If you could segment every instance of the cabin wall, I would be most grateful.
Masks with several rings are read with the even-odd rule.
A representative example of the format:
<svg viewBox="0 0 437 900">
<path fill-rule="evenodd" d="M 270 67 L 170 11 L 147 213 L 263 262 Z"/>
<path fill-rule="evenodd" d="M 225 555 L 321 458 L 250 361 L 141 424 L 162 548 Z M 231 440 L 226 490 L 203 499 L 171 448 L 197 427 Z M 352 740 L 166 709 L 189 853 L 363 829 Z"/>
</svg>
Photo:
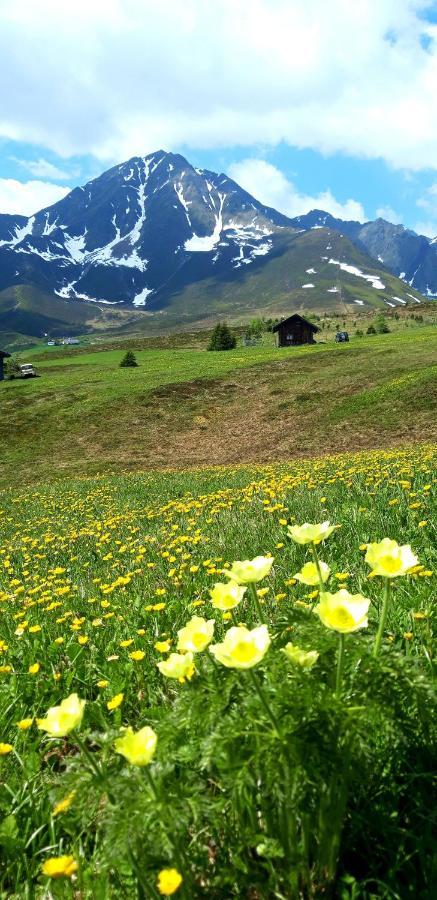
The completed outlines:
<svg viewBox="0 0 437 900">
<path fill-rule="evenodd" d="M 277 346 L 283 347 L 288 346 L 298 346 L 304 344 L 310 344 L 315 343 L 312 330 L 304 326 L 297 324 L 278 329 L 277 336 Z"/>
</svg>

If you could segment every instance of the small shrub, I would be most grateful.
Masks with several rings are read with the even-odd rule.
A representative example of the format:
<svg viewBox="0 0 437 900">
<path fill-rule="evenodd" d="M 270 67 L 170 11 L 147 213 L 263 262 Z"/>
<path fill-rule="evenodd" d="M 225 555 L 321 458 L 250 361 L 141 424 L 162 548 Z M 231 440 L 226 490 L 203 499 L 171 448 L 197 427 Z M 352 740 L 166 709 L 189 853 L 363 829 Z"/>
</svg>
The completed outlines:
<svg viewBox="0 0 437 900">
<path fill-rule="evenodd" d="M 372 324 L 367 328 L 366 333 L 368 335 L 376 334 L 376 330 L 373 324 Z"/>
<path fill-rule="evenodd" d="M 236 346 L 236 337 L 231 331 L 226 323 L 220 323 L 219 321 L 213 330 L 207 349 L 210 351 L 221 351 L 234 349 Z"/>
<path fill-rule="evenodd" d="M 120 367 L 138 367 L 138 364 L 136 360 L 135 354 L 130 350 L 126 352 L 126 353 L 120 363 Z"/>
</svg>

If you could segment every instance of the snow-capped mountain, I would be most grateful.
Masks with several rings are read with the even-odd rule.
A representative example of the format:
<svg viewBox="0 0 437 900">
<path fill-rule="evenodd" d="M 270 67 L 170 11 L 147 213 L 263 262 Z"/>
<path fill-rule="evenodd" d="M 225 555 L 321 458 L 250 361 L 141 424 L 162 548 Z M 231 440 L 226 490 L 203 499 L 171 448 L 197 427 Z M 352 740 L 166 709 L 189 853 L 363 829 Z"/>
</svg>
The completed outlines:
<svg viewBox="0 0 437 900">
<path fill-rule="evenodd" d="M 332 228 L 349 237 L 358 247 L 387 268 L 395 275 L 426 296 L 432 298 L 437 297 L 437 238 L 430 239 L 400 225 L 394 225 L 381 218 L 363 224 L 358 222 L 337 219 L 322 210 L 313 210 L 308 214 L 294 218 L 291 222 L 294 227 L 307 229 Z"/>
<path fill-rule="evenodd" d="M 270 252 L 274 231 L 290 223 L 286 217 L 261 205 L 226 176 L 193 168 L 182 156 L 160 151 L 143 158 L 137 157 L 111 169 L 82 187 L 76 188 L 61 201 L 26 220 L 22 217 L 0 216 L 0 289 L 10 285 L 30 282 L 42 288 L 49 288 L 61 298 L 82 299 L 110 304 L 132 304 L 136 307 L 152 306 L 151 301 L 194 255 L 202 277 L 206 270 L 217 271 L 224 266 L 235 270 Z"/>
<path fill-rule="evenodd" d="M 344 222 L 317 210 L 293 220 L 262 204 L 225 175 L 194 168 L 183 156 L 161 151 L 142 157 L 135 157 L 70 192 L 64 199 L 30 217 L 0 215 L 0 331 L 30 335 L 65 332 L 65 322 L 80 332 L 111 320 L 111 327 L 128 327 L 134 313 L 163 313 L 175 323 L 204 320 L 218 315 L 245 315 L 260 311 L 274 315 L 296 310 L 344 308 L 344 304 L 394 307 L 424 300 L 416 289 L 419 278 L 426 295 L 437 294 L 437 244 L 378 219 L 375 223 Z"/>
</svg>

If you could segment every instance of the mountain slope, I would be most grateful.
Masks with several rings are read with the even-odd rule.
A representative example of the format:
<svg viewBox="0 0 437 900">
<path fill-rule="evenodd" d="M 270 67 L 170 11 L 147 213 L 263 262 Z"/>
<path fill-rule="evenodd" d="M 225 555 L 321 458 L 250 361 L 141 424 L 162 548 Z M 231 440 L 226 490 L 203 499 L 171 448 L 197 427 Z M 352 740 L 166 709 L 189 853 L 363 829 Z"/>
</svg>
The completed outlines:
<svg viewBox="0 0 437 900">
<path fill-rule="evenodd" d="M 399 225 L 395 225 L 380 218 L 364 224 L 358 222 L 337 219 L 322 210 L 313 210 L 308 214 L 294 218 L 291 222 L 296 228 L 315 229 L 322 227 L 329 227 L 349 237 L 361 249 L 411 286 L 426 296 L 431 297 L 437 296 L 437 239 L 431 240 Z"/>
</svg>

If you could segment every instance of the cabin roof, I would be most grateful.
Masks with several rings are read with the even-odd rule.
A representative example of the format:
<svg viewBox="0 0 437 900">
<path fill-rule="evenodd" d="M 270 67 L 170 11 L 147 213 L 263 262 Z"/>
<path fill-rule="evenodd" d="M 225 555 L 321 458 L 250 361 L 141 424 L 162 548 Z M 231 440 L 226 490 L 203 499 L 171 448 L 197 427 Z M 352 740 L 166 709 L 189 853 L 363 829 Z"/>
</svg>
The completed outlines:
<svg viewBox="0 0 437 900">
<path fill-rule="evenodd" d="M 7 358 L 11 356 L 11 354 L 5 351 L 0 350 L 0 358 Z"/>
<path fill-rule="evenodd" d="M 275 332 L 285 325 L 286 326 L 294 324 L 298 322 L 306 325 L 314 332 L 318 332 L 319 328 L 309 321 L 303 317 L 298 314 L 292 314 L 292 315 L 282 320 L 273 326 L 272 332 Z"/>
</svg>

